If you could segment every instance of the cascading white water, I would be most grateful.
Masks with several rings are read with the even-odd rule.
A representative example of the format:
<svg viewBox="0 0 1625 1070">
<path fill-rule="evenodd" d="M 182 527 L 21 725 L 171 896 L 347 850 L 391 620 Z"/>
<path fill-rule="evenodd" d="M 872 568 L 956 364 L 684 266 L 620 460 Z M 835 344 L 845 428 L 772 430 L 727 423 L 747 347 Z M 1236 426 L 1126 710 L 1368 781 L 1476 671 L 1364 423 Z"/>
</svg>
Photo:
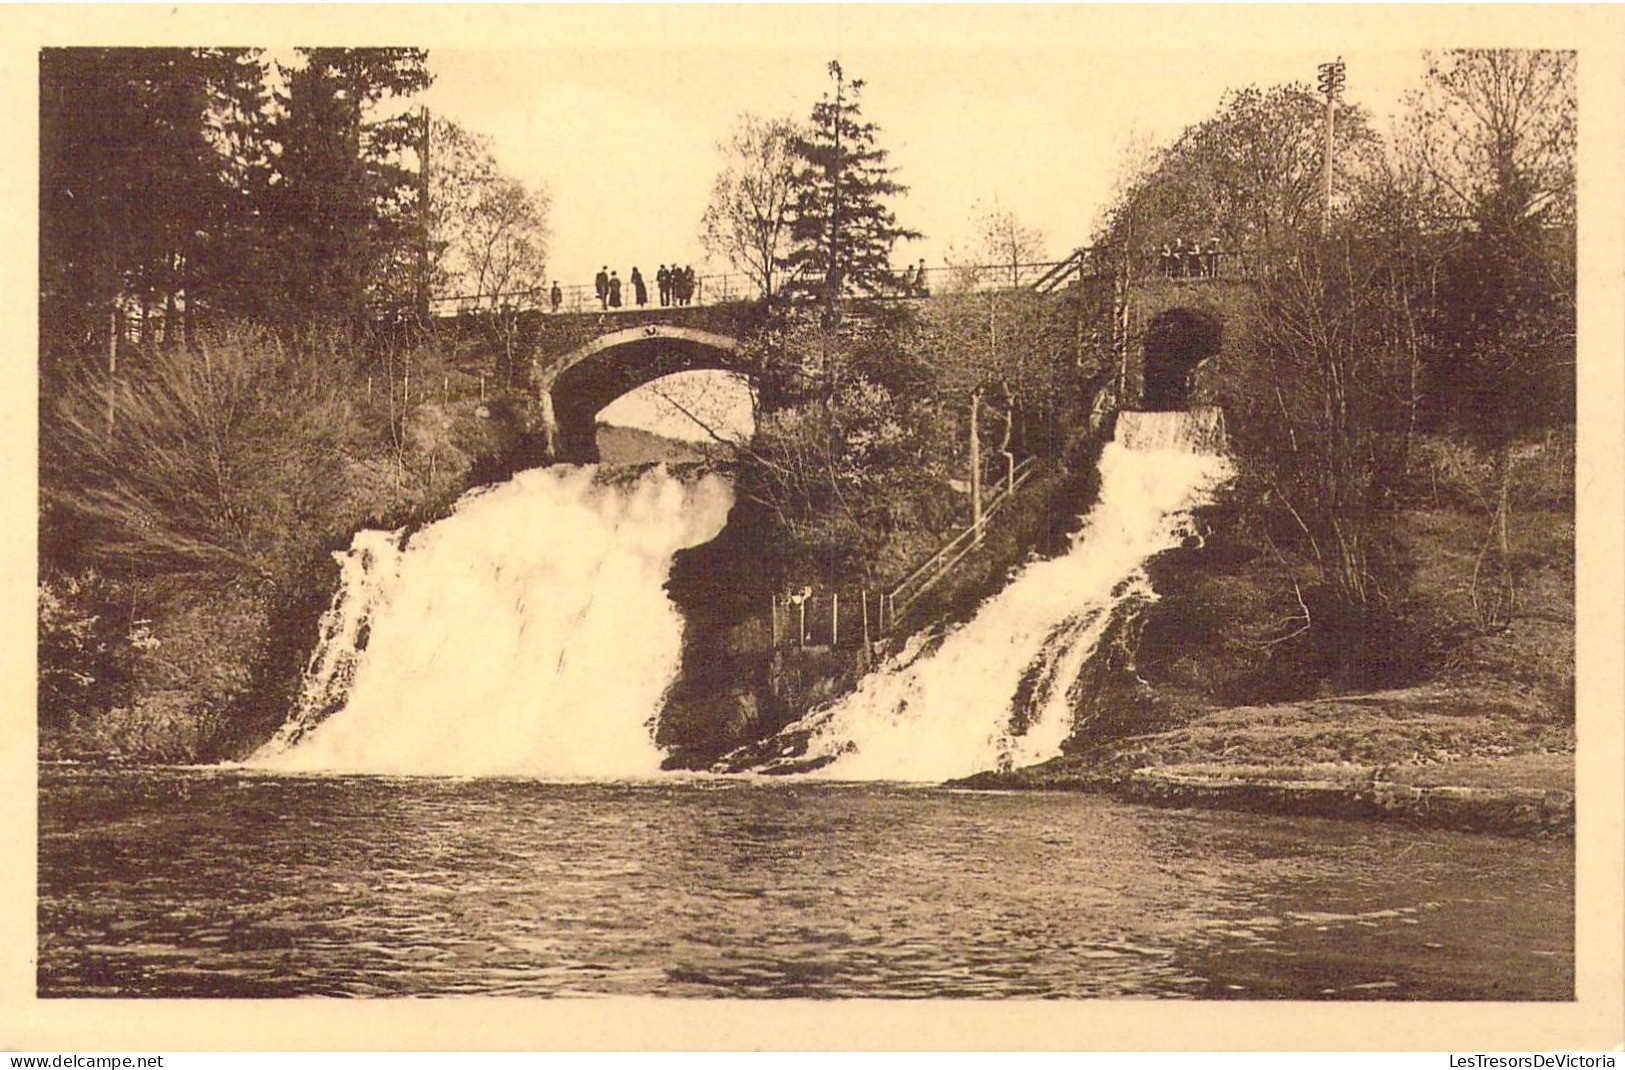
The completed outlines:
<svg viewBox="0 0 1625 1070">
<path fill-rule="evenodd" d="M 530 774 L 566 777 L 642 776 L 658 772 L 663 754 L 653 741 L 654 720 L 679 665 L 683 621 L 663 589 L 675 551 L 714 539 L 726 522 L 733 490 L 715 473 L 684 479 L 659 465 L 640 474 L 608 476 L 594 467 L 555 466 L 523 472 L 504 484 L 467 495 L 452 515 L 404 539 L 397 533 L 361 532 L 342 559 L 341 587 L 325 618 L 299 706 L 277 735 L 250 762 L 272 769 L 413 774 Z"/>
<path fill-rule="evenodd" d="M 855 692 L 784 730 L 783 738 L 807 740 L 785 767 L 804 767 L 834 757 L 813 775 L 856 780 L 940 781 L 985 770 L 1031 764 L 1054 757 L 1073 728 L 1073 689 L 1118 605 L 1130 599 L 1155 599 L 1142 567 L 1155 554 L 1176 547 L 1189 532 L 1190 510 L 1204 503 L 1230 473 L 1229 463 L 1216 449 L 1224 437 L 1218 409 L 1189 412 L 1121 414 L 1116 439 L 1104 449 L 1100 462 L 1100 496 L 1066 555 L 1027 566 L 1014 581 L 926 654 L 909 652 L 865 678 Z"/>
</svg>

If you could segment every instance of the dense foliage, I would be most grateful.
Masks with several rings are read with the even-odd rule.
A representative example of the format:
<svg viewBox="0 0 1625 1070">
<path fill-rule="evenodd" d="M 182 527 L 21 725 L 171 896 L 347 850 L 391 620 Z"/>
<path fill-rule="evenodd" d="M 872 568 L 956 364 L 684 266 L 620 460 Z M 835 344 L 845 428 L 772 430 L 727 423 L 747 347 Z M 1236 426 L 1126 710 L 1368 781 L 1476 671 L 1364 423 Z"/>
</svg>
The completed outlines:
<svg viewBox="0 0 1625 1070">
<path fill-rule="evenodd" d="M 421 318 L 434 298 L 461 295 L 483 309 L 499 304 L 499 295 L 538 290 L 545 272 L 548 198 L 498 171 L 485 141 L 410 104 L 431 82 L 425 51 L 407 48 L 307 48 L 293 64 L 272 63 L 254 49 L 76 48 L 41 51 L 40 297 L 43 386 L 53 390 L 77 372 L 156 346 L 180 344 L 199 327 L 248 321 L 287 332 L 316 326 L 350 332 L 384 318 Z"/>
<path fill-rule="evenodd" d="M 1191 127 L 1129 184 L 1108 218 L 1101 237 L 1141 271 L 1151 270 L 1160 244 L 1217 233 L 1234 269 L 1259 280 L 1253 346 L 1232 355 L 1217 389 L 1236 429 L 1244 480 L 1278 554 L 1310 563 L 1279 639 L 1317 645 L 1332 673 L 1356 682 L 1380 679 L 1403 633 L 1412 564 L 1394 538 L 1421 437 L 1443 433 L 1493 456 L 1494 474 L 1480 496 L 1485 528 L 1469 591 L 1481 629 L 1504 629 L 1517 613 L 1520 565 L 1509 535 L 1515 445 L 1572 426 L 1574 397 L 1574 62 L 1570 53 L 1465 49 L 1432 56 L 1425 84 L 1412 98 L 1399 139 L 1385 146 L 1356 107 L 1338 108 L 1333 200 L 1328 209 L 1323 189 L 1325 103 L 1302 86 L 1231 93 L 1213 118 Z"/>
</svg>

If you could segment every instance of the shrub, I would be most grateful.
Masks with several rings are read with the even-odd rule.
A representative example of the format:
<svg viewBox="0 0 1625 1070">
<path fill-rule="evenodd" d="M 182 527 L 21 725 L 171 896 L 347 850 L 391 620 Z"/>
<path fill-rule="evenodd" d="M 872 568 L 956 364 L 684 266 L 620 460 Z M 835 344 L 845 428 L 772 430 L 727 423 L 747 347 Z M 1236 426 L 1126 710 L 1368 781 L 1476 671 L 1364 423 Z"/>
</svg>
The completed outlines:
<svg viewBox="0 0 1625 1070">
<path fill-rule="evenodd" d="M 38 624 L 38 705 L 42 734 L 66 729 L 77 715 L 104 710 L 128 700 L 131 680 L 131 665 L 136 648 L 151 641 L 144 622 L 134 629 L 116 604 L 117 594 L 104 578 L 92 571 L 78 575 L 42 580 L 39 585 Z"/>
<path fill-rule="evenodd" d="M 216 581 L 274 577 L 289 540 L 334 526 L 334 488 L 342 482 L 345 454 L 365 434 L 347 393 L 348 377 L 341 355 L 311 346 L 290 346 L 263 331 L 233 328 L 192 345 L 155 351 L 120 385 L 89 377 L 73 382 L 45 418 L 42 439 L 42 495 L 52 515 L 80 531 L 79 551 L 89 563 L 114 575 L 206 577 Z"/>
</svg>

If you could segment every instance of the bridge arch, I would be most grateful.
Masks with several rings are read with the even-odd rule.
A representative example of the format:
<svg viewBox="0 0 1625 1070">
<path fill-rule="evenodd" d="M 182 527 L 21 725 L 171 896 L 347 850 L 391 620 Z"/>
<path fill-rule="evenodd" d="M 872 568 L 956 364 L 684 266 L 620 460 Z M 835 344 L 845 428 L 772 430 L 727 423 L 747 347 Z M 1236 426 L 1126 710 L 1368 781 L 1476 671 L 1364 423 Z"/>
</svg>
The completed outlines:
<svg viewBox="0 0 1625 1070">
<path fill-rule="evenodd" d="M 737 338 L 700 329 L 652 322 L 593 338 L 537 373 L 536 380 L 544 434 L 550 456 L 557 461 L 586 464 L 598 460 L 594 421 L 598 412 L 615 399 L 647 383 L 680 372 L 705 370 L 742 372 Z"/>
<path fill-rule="evenodd" d="M 1144 336 L 1143 407 L 1152 411 L 1184 409 L 1190 407 L 1194 373 L 1202 364 L 1220 353 L 1223 339 L 1223 321 L 1213 312 L 1187 307 L 1173 307 L 1158 313 L 1148 323 Z"/>
</svg>

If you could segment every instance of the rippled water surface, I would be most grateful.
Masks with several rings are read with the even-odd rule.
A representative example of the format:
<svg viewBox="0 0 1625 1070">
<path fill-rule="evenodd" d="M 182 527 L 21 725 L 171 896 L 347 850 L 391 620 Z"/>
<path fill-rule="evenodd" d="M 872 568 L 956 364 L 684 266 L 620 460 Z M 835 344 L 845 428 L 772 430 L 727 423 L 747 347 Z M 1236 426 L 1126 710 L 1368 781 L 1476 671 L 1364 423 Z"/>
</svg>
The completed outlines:
<svg viewBox="0 0 1625 1070">
<path fill-rule="evenodd" d="M 292 776 L 189 770 L 91 771 L 54 767 L 41 770 L 38 988 L 43 996 L 229 996 L 479 994 L 806 997 L 1179 996 L 1205 998 L 1438 999 L 1571 999 L 1573 982 L 1573 851 L 1570 845 L 1347 822 L 1144 808 L 1077 794 L 967 794 L 937 789 L 726 779 L 604 783 Z"/>
</svg>

